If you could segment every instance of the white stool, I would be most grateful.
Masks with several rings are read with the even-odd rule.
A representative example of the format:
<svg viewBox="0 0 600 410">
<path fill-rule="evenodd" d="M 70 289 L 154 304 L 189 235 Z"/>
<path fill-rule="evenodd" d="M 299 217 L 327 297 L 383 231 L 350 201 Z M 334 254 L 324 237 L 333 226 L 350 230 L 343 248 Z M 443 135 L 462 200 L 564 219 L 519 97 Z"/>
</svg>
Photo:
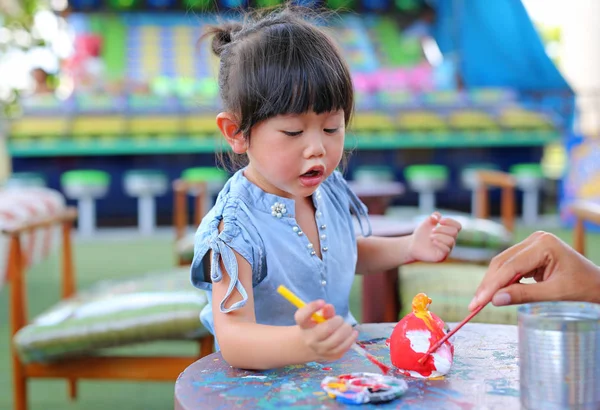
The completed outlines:
<svg viewBox="0 0 600 410">
<path fill-rule="evenodd" d="M 96 213 L 95 200 L 105 196 L 108 191 L 110 180 L 109 174 L 103 171 L 95 170 L 74 170 L 63 173 L 61 177 L 61 184 L 64 192 L 67 197 L 78 201 L 78 232 L 83 236 L 91 236 L 95 233 L 96 227 Z"/>
<path fill-rule="evenodd" d="M 419 212 L 423 214 L 429 214 L 435 211 L 435 192 L 445 187 L 448 179 L 448 168 L 441 165 L 412 165 L 405 168 L 405 177 L 410 187 L 419 193 Z"/>
<path fill-rule="evenodd" d="M 18 172 L 10 175 L 4 184 L 4 188 L 21 188 L 42 187 L 46 187 L 46 182 L 42 174 L 34 172 Z"/>
<path fill-rule="evenodd" d="M 353 174 L 353 180 L 358 184 L 366 184 L 386 182 L 392 182 L 395 180 L 394 176 L 393 171 L 390 167 L 384 166 L 368 165 L 357 167 Z"/>
<path fill-rule="evenodd" d="M 517 186 L 523 191 L 523 221 L 525 225 L 534 225 L 537 221 L 538 217 L 539 199 L 539 194 L 544 180 L 541 165 L 536 163 L 525 163 L 523 164 L 517 164 L 510 167 L 510 173 L 515 177 Z"/>
<path fill-rule="evenodd" d="M 164 195 L 167 191 L 168 187 L 168 182 L 166 174 L 160 171 L 154 170 L 133 170 L 125 173 L 123 182 L 125 192 L 130 196 L 138 198 L 138 230 L 144 235 L 149 235 L 154 232 L 156 225 L 156 212 L 155 197 Z"/>
</svg>

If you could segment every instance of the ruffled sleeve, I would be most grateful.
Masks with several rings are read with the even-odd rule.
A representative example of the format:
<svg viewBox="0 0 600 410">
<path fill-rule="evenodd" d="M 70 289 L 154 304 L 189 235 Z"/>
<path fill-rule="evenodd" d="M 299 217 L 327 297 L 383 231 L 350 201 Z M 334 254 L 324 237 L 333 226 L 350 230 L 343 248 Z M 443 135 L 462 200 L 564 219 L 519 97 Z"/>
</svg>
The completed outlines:
<svg viewBox="0 0 600 410">
<path fill-rule="evenodd" d="M 215 207 L 203 220 L 196 234 L 194 250 L 194 257 L 191 268 L 192 285 L 205 290 L 212 290 L 212 284 L 222 281 L 224 272 L 230 276 L 230 282 L 224 298 L 220 303 L 220 312 L 227 313 L 243 307 L 247 303 L 248 295 L 239 278 L 238 265 L 234 251 L 244 258 L 252 268 L 252 287 L 258 285 L 266 276 L 266 261 L 262 243 L 255 227 L 252 226 L 250 219 L 245 217 L 245 210 L 241 201 L 231 200 L 221 210 Z M 226 303 L 235 289 L 240 293 L 243 299 L 226 308 Z M 220 260 L 222 260 L 226 273 L 221 268 Z M 219 233 L 219 225 L 223 220 L 223 227 Z M 206 271 L 206 267 L 210 267 L 210 278 Z M 209 263 L 207 257 L 212 252 Z"/>
</svg>

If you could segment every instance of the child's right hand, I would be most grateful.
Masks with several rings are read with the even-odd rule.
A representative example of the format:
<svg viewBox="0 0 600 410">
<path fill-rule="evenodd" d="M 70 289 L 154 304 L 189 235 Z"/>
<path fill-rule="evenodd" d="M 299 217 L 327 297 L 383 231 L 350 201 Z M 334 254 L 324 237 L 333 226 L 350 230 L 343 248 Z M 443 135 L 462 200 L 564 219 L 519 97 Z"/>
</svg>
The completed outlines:
<svg viewBox="0 0 600 410">
<path fill-rule="evenodd" d="M 354 330 L 351 325 L 345 322 L 341 316 L 335 314 L 335 310 L 333 306 L 321 300 L 317 300 L 309 303 L 296 311 L 295 316 L 296 323 L 302 331 L 303 338 L 306 346 L 314 352 L 318 358 L 317 361 L 334 361 L 339 359 L 349 350 L 351 346 L 357 339 L 358 335 L 358 331 Z M 326 320 L 321 323 L 317 323 L 311 316 L 319 311 Z"/>
</svg>

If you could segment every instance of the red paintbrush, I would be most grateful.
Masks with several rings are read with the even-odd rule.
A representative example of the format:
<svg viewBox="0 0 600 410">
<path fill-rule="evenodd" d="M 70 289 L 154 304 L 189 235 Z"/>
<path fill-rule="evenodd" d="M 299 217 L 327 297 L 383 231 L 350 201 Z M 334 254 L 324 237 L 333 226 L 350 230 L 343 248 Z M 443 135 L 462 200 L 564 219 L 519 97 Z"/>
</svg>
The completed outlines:
<svg viewBox="0 0 600 410">
<path fill-rule="evenodd" d="M 418 363 L 423 364 L 424 360 L 432 353 L 438 349 L 451 337 L 461 328 L 483 309 L 487 304 L 485 304 L 478 307 L 470 314 L 457 325 L 453 330 L 448 333 L 436 343 L 428 349 L 428 351 L 418 361 Z M 522 278 L 523 274 L 516 274 L 513 278 L 506 286 L 508 286 L 518 282 Z"/>
</svg>

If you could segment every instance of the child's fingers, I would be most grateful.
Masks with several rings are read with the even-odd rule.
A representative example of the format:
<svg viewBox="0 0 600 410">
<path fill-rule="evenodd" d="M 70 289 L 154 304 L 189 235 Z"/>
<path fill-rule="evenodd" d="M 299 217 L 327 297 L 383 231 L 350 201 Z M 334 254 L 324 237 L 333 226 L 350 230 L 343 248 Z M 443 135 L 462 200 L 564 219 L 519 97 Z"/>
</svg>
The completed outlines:
<svg viewBox="0 0 600 410">
<path fill-rule="evenodd" d="M 432 239 L 434 242 L 443 244 L 451 248 L 455 245 L 455 239 L 454 237 L 442 234 L 432 234 Z"/>
<path fill-rule="evenodd" d="M 324 318 L 325 319 L 330 319 L 334 317 L 335 315 L 335 310 L 334 306 L 330 304 L 326 304 L 321 310 L 321 314 Z"/>
<path fill-rule="evenodd" d="M 457 228 L 459 232 L 462 228 L 462 227 L 461 223 L 451 218 L 442 218 L 439 222 L 440 225 L 447 226 L 451 226 Z"/>
<path fill-rule="evenodd" d="M 352 330 L 349 337 L 343 340 L 342 342 L 332 349 L 331 354 L 335 356 L 339 356 L 343 355 L 346 351 L 350 349 L 351 345 L 356 342 L 358 338 L 359 332 L 355 330 Z"/>
<path fill-rule="evenodd" d="M 440 223 L 439 222 L 441 218 L 441 214 L 440 213 L 436 211 L 430 215 L 430 221 L 434 224 Z"/>
<path fill-rule="evenodd" d="M 302 328 L 310 328 L 315 326 L 316 324 L 312 318 L 312 315 L 319 311 L 326 303 L 322 300 L 317 300 L 309 303 L 304 306 L 296 311 L 294 317 L 297 324 Z"/>
<path fill-rule="evenodd" d="M 434 239 L 433 242 L 434 246 L 441 251 L 446 255 L 447 255 L 451 252 L 452 248 L 452 246 L 448 245 L 447 244 L 436 239 Z"/>
<path fill-rule="evenodd" d="M 338 315 L 320 324 L 311 330 L 314 336 L 314 340 L 319 343 L 323 342 L 332 336 L 337 330 L 341 326 L 345 323 L 341 316 Z"/>
<path fill-rule="evenodd" d="M 443 234 L 448 235 L 452 237 L 456 237 L 457 236 L 459 232 L 459 228 L 455 227 L 456 226 L 442 225 L 438 225 L 433 229 L 433 233 L 436 234 Z"/>
<path fill-rule="evenodd" d="M 332 351 L 345 341 L 352 336 L 353 329 L 348 323 L 343 323 L 328 337 L 322 341 L 321 346 L 323 350 L 328 351 Z"/>
</svg>

